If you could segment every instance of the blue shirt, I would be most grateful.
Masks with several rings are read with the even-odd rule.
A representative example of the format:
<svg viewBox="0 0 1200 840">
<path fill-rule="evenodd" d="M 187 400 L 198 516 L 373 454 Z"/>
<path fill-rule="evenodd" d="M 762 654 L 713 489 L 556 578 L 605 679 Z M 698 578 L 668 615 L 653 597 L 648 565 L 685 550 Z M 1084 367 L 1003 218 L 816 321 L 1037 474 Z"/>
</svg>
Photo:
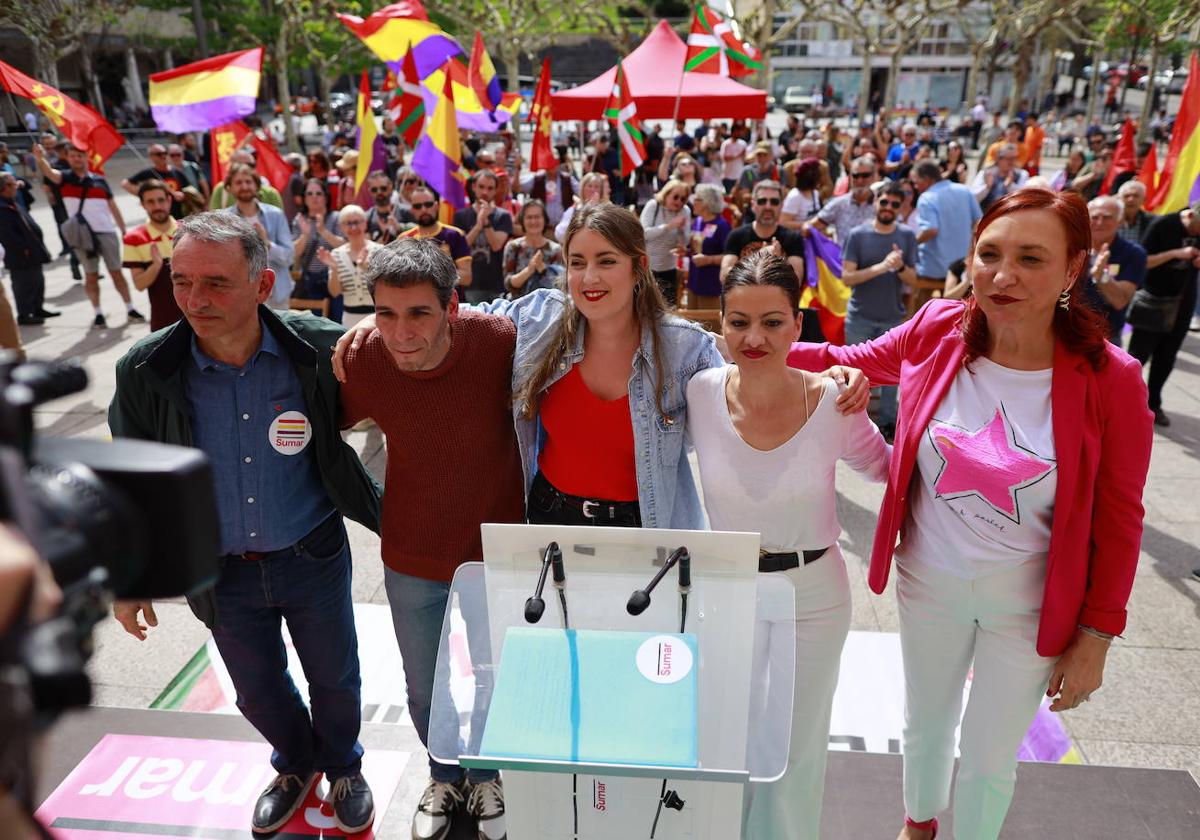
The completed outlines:
<svg viewBox="0 0 1200 840">
<path fill-rule="evenodd" d="M 1113 280 L 1131 282 L 1138 288 L 1144 286 L 1147 268 L 1147 253 L 1139 244 L 1127 240 L 1118 234 L 1109 245 L 1109 274 Z M 1110 341 L 1120 346 L 1122 332 L 1126 319 L 1126 309 L 1115 310 L 1100 293 L 1091 277 L 1091 259 L 1089 259 L 1088 271 L 1082 279 L 1084 296 L 1094 308 L 1107 317 L 1110 327 Z"/>
<path fill-rule="evenodd" d="M 909 155 L 908 166 L 913 163 L 920 145 L 919 143 L 914 143 L 910 146 L 906 146 L 901 142 L 896 142 L 889 150 L 887 158 L 887 162 L 892 163 L 900 163 L 905 152 Z M 889 174 L 889 177 L 893 180 L 897 180 L 901 173 L 902 167 Z"/>
<path fill-rule="evenodd" d="M 938 230 L 935 237 L 918 245 L 917 273 L 921 278 L 944 279 L 950 264 L 967 256 L 975 224 L 983 216 L 979 204 L 967 186 L 943 180 L 937 182 L 922 193 L 917 201 L 918 233 L 933 229 Z"/>
<path fill-rule="evenodd" d="M 269 329 L 263 325 L 260 348 L 241 369 L 215 361 L 203 352 L 193 335 L 191 347 L 192 363 L 185 371 L 186 394 L 192 410 L 193 443 L 211 458 L 221 532 L 221 554 L 274 551 L 296 543 L 335 511 L 321 481 L 311 444 L 312 426 L 300 379 Z"/>
</svg>

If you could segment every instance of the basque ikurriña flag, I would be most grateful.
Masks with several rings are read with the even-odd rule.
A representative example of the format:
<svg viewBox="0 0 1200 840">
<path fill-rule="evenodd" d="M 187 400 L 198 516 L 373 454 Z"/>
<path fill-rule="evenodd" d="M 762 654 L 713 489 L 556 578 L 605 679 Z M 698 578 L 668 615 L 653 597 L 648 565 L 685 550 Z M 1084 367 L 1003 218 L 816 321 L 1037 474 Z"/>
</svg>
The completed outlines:
<svg viewBox="0 0 1200 840">
<path fill-rule="evenodd" d="M 731 77 L 750 75 L 763 67 L 761 51 L 749 44 L 738 39 L 730 23 L 709 7 L 698 4 L 695 8 L 687 41 L 688 47 L 685 62 L 685 72 L 711 73 Z"/>
<path fill-rule="evenodd" d="M 149 102 L 154 121 L 160 130 L 172 133 L 208 130 L 237 120 L 254 112 L 260 83 L 263 47 L 208 58 L 149 76 Z"/>
<path fill-rule="evenodd" d="M 621 60 L 618 58 L 617 71 L 612 90 L 604 112 L 604 118 L 616 126 L 620 142 L 618 150 L 621 162 L 621 177 L 627 176 L 643 164 L 646 158 L 644 133 L 637 115 L 636 103 L 631 96 Z"/>
<path fill-rule="evenodd" d="M 423 92 L 412 52 L 406 54 L 401 64 L 401 71 L 397 76 L 396 91 L 388 105 L 388 114 L 395 124 L 407 147 L 411 149 L 416 147 L 425 125 L 426 112 Z"/>
</svg>

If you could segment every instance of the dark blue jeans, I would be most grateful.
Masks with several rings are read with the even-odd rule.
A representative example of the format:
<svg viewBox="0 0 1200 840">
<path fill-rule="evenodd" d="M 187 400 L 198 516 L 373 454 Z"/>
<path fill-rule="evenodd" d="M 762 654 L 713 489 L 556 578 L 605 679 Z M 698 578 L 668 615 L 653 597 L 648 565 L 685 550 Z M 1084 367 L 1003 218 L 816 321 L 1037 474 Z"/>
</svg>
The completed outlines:
<svg viewBox="0 0 1200 840">
<path fill-rule="evenodd" d="M 360 673 L 351 594 L 351 556 L 342 517 L 336 515 L 295 546 L 269 555 L 260 560 L 227 559 L 216 589 L 217 621 L 213 636 L 236 690 L 238 709 L 273 747 L 272 764 L 278 773 L 302 775 L 317 770 L 334 779 L 359 773 L 363 751 L 358 741 L 361 719 Z M 309 684 L 311 715 L 287 671 L 287 658 L 280 621 L 285 620 Z"/>
</svg>

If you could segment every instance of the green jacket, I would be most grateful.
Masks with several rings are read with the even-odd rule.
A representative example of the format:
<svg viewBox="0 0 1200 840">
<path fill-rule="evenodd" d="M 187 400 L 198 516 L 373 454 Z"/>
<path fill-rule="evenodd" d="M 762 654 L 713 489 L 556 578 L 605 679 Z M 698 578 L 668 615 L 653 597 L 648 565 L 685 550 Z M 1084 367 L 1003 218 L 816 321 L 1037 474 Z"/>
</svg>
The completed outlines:
<svg viewBox="0 0 1200 840">
<path fill-rule="evenodd" d="M 339 387 L 332 371 L 330 350 L 343 331 L 339 324 L 305 313 L 277 312 L 260 305 L 259 314 L 264 326 L 269 329 L 293 364 L 302 386 L 313 429 L 312 445 L 321 480 L 330 499 L 339 512 L 379 534 L 382 489 L 361 462 L 353 449 L 341 439 L 339 424 Z M 191 408 L 186 397 L 184 371 L 190 362 L 192 331 L 185 318 L 140 340 L 117 362 L 115 395 L 107 413 L 112 435 L 192 447 Z M 215 621 L 215 606 L 210 592 L 188 599 L 193 610 L 210 628 Z"/>
</svg>

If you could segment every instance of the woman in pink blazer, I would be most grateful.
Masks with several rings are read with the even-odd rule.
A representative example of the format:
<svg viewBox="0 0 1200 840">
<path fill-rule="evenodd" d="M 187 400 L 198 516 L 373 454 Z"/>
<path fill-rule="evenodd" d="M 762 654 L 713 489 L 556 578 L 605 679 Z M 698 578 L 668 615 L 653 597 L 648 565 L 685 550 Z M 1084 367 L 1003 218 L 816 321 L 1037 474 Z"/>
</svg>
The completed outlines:
<svg viewBox="0 0 1200 840">
<path fill-rule="evenodd" d="M 1017 749 L 1044 695 L 1053 697 L 1052 711 L 1075 708 L 1100 687 L 1109 641 L 1122 632 L 1142 534 L 1142 493 L 1149 463 L 1153 427 L 1140 367 L 1128 354 L 1106 341 L 1104 321 L 1084 301 L 1081 288 L 1091 243 L 1086 205 L 1074 194 L 1028 189 L 1004 197 L 980 220 L 969 259 L 974 295 L 968 302 L 932 300 L 913 319 L 875 340 L 849 347 L 795 343 L 788 363 L 812 371 L 838 364 L 861 368 L 874 384 L 901 386 L 895 447 L 871 556 L 869 584 L 881 594 L 895 555 L 902 650 L 906 677 L 906 720 L 904 739 L 905 840 L 923 840 L 937 835 L 936 815 L 949 806 L 955 730 L 961 717 L 960 762 L 953 805 L 955 835 L 961 840 L 997 838 L 1013 794 Z M 973 667 L 972 691 L 963 715 L 963 685 Z"/>
</svg>

